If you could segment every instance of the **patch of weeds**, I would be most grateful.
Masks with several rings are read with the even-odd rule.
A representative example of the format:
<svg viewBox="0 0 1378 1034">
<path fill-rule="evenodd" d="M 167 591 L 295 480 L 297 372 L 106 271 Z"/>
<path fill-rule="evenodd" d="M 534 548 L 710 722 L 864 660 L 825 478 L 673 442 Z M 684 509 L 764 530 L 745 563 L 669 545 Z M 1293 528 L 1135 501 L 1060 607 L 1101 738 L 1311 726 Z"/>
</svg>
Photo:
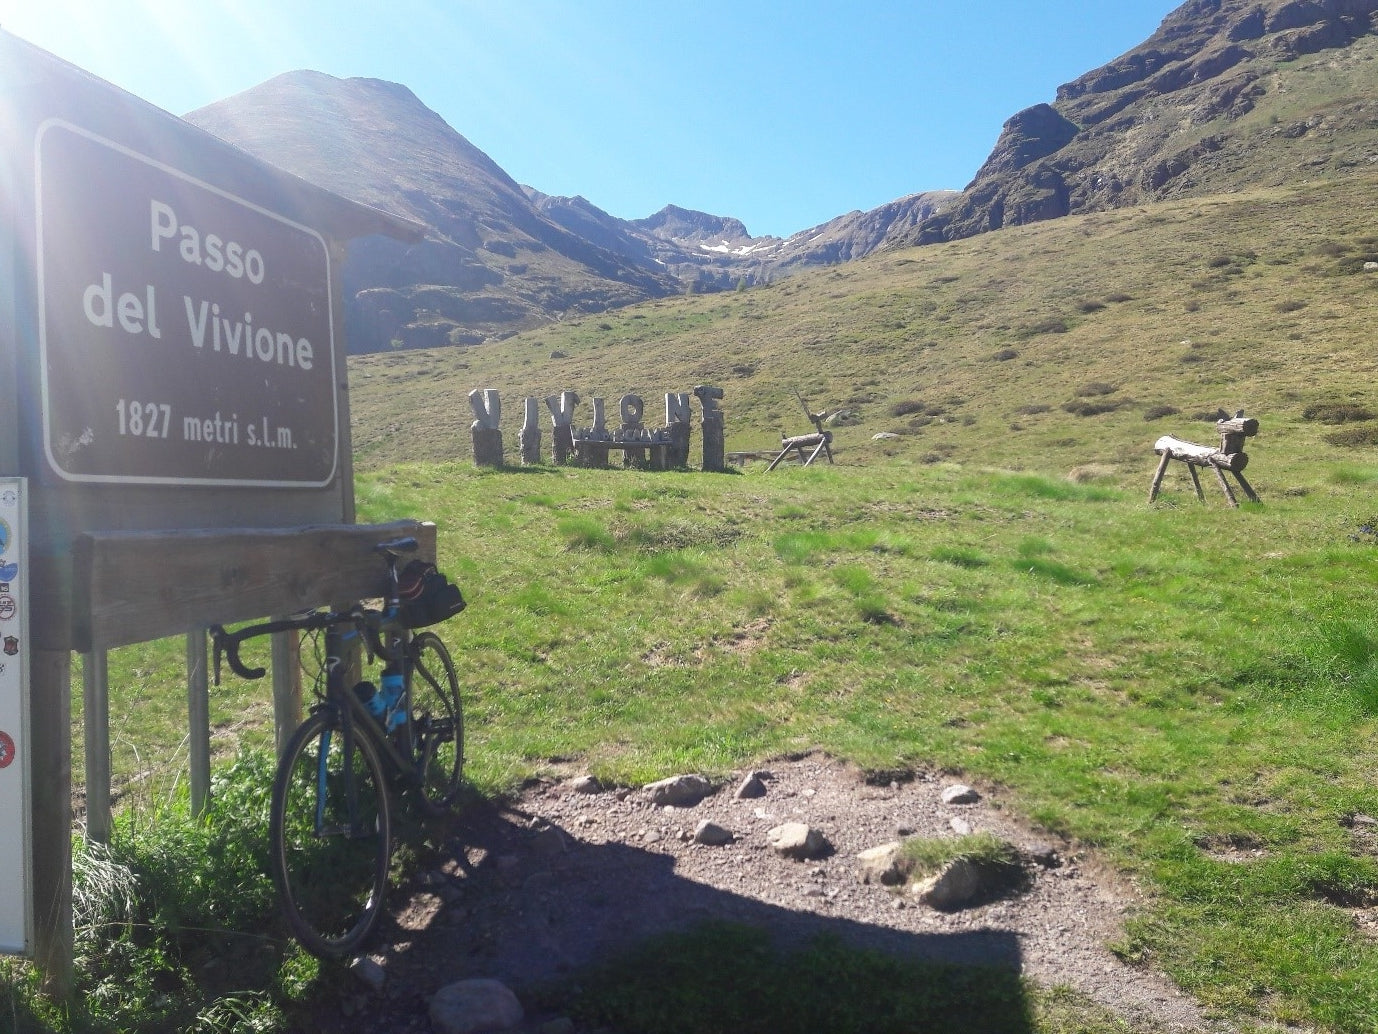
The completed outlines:
<svg viewBox="0 0 1378 1034">
<path fill-rule="evenodd" d="M 1378 445 L 1378 426 L 1373 425 L 1348 427 L 1322 436 L 1327 443 L 1340 447 L 1354 448 Z"/>
<path fill-rule="evenodd" d="M 1133 296 L 1123 293 L 1112 293 L 1106 296 L 1106 301 L 1115 304 L 1127 302 L 1133 300 Z"/>
<path fill-rule="evenodd" d="M 1329 401 L 1323 401 L 1310 404 L 1302 412 L 1303 419 L 1309 422 L 1316 422 L 1328 424 L 1340 424 L 1374 419 L 1374 413 L 1366 407 L 1352 403 Z"/>
<path fill-rule="evenodd" d="M 1005 348 L 994 353 L 992 357 L 995 361 L 1008 361 L 1018 358 L 1019 353 L 1015 350 L 1010 348 Z"/>
<path fill-rule="evenodd" d="M 1104 400 L 1096 402 L 1085 400 L 1078 400 L 1063 404 L 1062 409 L 1070 414 L 1081 417 L 1095 416 L 1116 411 L 1122 406 L 1122 402 L 1115 400 Z"/>
<path fill-rule="evenodd" d="M 1021 557 L 1011 562 L 1015 569 L 1025 573 L 1036 575 L 1065 586 L 1091 587 L 1099 583 L 1093 575 L 1085 574 L 1059 562 L 1039 557 L 1025 558 Z"/>
<path fill-rule="evenodd" d="M 1088 382 L 1075 390 L 1074 395 L 1080 398 L 1106 396 L 1115 393 L 1118 389 L 1116 385 L 1105 382 Z"/>
<path fill-rule="evenodd" d="M 1068 333 L 1069 327 L 1063 318 L 1053 317 L 1036 322 L 1025 327 L 1019 332 L 1020 336 L 1026 338 L 1050 334 L 1057 334 Z"/>
<path fill-rule="evenodd" d="M 1302 300 L 1293 299 L 1279 302 L 1273 306 L 1274 311 L 1281 313 L 1288 313 L 1298 311 L 1306 307 L 1308 303 Z"/>
<path fill-rule="evenodd" d="M 587 517 L 567 517 L 559 520 L 557 524 L 557 533 L 564 539 L 567 550 L 576 551 L 614 552 L 617 545 L 612 534 L 597 520 Z"/>
<path fill-rule="evenodd" d="M 967 569 L 975 569 L 987 566 L 989 562 L 986 557 L 974 550 L 962 547 L 937 547 L 929 555 L 936 561 Z"/>
<path fill-rule="evenodd" d="M 1077 307 L 1079 312 L 1089 315 L 1103 310 L 1107 307 L 1104 303 L 1092 300 L 1087 300 L 1080 303 Z"/>
<path fill-rule="evenodd" d="M 1016 847 L 987 831 L 958 837 L 917 837 L 906 839 L 903 843 L 902 853 L 914 876 L 923 877 L 936 873 L 952 862 L 962 860 L 981 867 L 1022 869 L 1022 861 Z"/>
<path fill-rule="evenodd" d="M 1045 404 L 1028 404 L 1018 408 L 1015 412 L 1019 415 L 1037 415 L 1046 413 L 1051 411 L 1052 406 Z"/>
<path fill-rule="evenodd" d="M 933 405 L 917 399 L 908 399 L 896 403 L 891 406 L 889 411 L 892 416 L 899 417 L 914 414 L 932 417 L 940 415 L 945 411 L 939 406 Z"/>
<path fill-rule="evenodd" d="M 1177 407 L 1169 405 L 1159 405 L 1151 407 L 1144 412 L 1144 420 L 1152 422 L 1165 417 L 1179 414 L 1180 410 Z"/>
</svg>

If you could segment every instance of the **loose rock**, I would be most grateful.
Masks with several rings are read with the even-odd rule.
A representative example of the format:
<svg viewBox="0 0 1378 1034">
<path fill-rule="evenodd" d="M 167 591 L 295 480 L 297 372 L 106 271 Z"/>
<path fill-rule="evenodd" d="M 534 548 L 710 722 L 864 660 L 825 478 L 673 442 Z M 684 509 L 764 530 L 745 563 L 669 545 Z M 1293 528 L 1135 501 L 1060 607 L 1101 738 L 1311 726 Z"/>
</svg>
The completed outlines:
<svg viewBox="0 0 1378 1034">
<path fill-rule="evenodd" d="M 911 892 L 912 896 L 922 903 L 941 911 L 953 911 L 962 908 L 978 898 L 984 888 L 980 870 L 966 859 L 957 859 L 947 865 L 937 874 L 915 884 Z"/>
<path fill-rule="evenodd" d="M 351 961 L 348 968 L 354 977 L 375 993 L 381 992 L 386 984 L 386 972 L 378 961 L 368 956 L 360 956 Z"/>
<path fill-rule="evenodd" d="M 759 773 L 753 771 L 747 775 L 737 789 L 734 796 L 738 800 L 759 798 L 767 795 L 767 788 Z"/>
<path fill-rule="evenodd" d="M 902 842 L 892 842 L 861 852 L 858 856 L 858 877 L 863 884 L 879 884 L 887 886 L 896 886 L 901 884 L 907 879 L 908 867 L 904 863 L 902 855 L 903 847 Z"/>
<path fill-rule="evenodd" d="M 941 799 L 944 804 L 974 804 L 979 802 L 981 798 L 980 794 L 974 789 L 963 784 L 955 784 L 945 788 L 942 792 Z"/>
<path fill-rule="evenodd" d="M 712 787 L 708 780 L 701 775 L 687 774 L 672 777 L 649 784 L 645 788 L 649 793 L 652 804 L 658 807 L 668 806 L 691 807 L 697 804 L 712 791 Z"/>
<path fill-rule="evenodd" d="M 519 1025 L 524 1020 L 524 1010 L 514 994 L 507 986 L 497 980 L 473 979 L 458 982 L 445 987 L 432 998 L 429 1009 L 430 1020 L 437 1034 L 474 1034 L 478 1032 L 509 1030 Z"/>
<path fill-rule="evenodd" d="M 779 855 L 796 860 L 807 860 L 820 858 L 828 853 L 830 846 L 821 832 L 803 823 L 786 823 L 768 830 L 767 840 L 772 849 Z"/>
<path fill-rule="evenodd" d="M 720 846 L 731 843 L 735 837 L 731 831 L 709 820 L 704 820 L 699 823 L 694 832 L 693 837 L 694 842 L 709 846 Z"/>
</svg>

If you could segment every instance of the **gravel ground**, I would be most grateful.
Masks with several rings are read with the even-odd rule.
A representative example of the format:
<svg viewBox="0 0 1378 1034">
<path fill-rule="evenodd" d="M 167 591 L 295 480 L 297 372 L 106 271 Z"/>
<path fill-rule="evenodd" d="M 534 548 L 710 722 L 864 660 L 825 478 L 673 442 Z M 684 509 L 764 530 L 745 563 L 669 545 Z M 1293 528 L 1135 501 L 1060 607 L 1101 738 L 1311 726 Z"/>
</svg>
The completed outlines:
<svg viewBox="0 0 1378 1034">
<path fill-rule="evenodd" d="M 878 784 L 836 760 L 814 755 L 767 764 L 766 796 L 737 801 L 733 781 L 691 808 L 656 808 L 644 790 L 580 794 L 571 781 L 535 784 L 502 809 L 474 808 L 455 824 L 445 862 L 398 892 L 374 949 L 388 980 L 381 994 L 364 990 L 340 1003 L 341 1014 L 320 1020 L 338 1030 L 429 1031 L 428 999 L 449 982 L 478 977 L 497 978 L 517 992 L 618 952 L 646 936 L 716 918 L 765 924 L 782 938 L 804 941 L 824 932 L 861 945 L 946 961 L 1011 966 L 1043 986 L 1069 985 L 1143 1030 L 1202 1030 L 1210 1028 L 1195 1003 L 1158 974 L 1125 964 L 1107 950 L 1136 899 L 1132 889 L 1084 856 L 1022 826 L 987 795 L 972 805 L 943 805 L 940 792 L 956 780 L 921 774 Z M 856 854 L 907 835 L 950 836 L 967 829 L 991 832 L 1044 859 L 1025 893 L 961 912 L 940 913 L 858 880 Z M 824 833 L 833 851 L 821 860 L 798 862 L 777 857 L 766 843 L 766 831 L 784 822 L 806 822 Z M 693 830 L 706 818 L 732 831 L 732 843 L 714 848 L 692 842 Z"/>
</svg>

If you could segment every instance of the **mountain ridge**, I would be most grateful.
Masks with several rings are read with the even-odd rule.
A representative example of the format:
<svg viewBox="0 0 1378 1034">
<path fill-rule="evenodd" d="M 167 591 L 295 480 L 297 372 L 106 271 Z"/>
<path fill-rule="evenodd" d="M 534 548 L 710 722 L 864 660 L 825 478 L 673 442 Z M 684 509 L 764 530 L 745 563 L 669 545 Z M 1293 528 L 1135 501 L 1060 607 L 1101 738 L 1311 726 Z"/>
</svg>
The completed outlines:
<svg viewBox="0 0 1378 1034">
<path fill-rule="evenodd" d="M 1139 46 L 1057 88 L 1055 98 L 1011 115 L 987 159 L 964 190 L 911 194 L 870 210 L 850 212 L 786 237 L 752 237 L 741 220 L 669 205 L 639 220 L 614 217 L 581 197 L 556 197 L 519 184 L 402 85 L 309 72 L 289 73 L 185 116 L 255 155 L 343 195 L 428 224 L 434 231 L 416 246 L 372 238 L 352 244 L 345 268 L 348 332 L 353 351 L 477 343 L 525 329 L 685 291 L 713 291 L 760 284 L 801 269 L 847 262 L 884 250 L 940 242 L 1063 216 L 1348 172 L 1378 161 L 1378 108 L 1369 113 L 1369 97 L 1378 86 L 1378 0 L 1187 0 Z M 1318 64 L 1300 59 L 1327 52 L 1332 56 Z"/>
</svg>

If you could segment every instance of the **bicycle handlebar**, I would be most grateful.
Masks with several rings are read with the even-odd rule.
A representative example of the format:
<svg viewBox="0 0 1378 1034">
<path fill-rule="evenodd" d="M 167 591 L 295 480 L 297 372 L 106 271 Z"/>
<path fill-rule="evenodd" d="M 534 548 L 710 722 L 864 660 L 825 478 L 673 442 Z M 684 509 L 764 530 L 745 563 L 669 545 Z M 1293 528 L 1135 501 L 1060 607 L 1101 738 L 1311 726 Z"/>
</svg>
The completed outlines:
<svg viewBox="0 0 1378 1034">
<path fill-rule="evenodd" d="M 220 663 L 222 655 L 234 672 L 242 678 L 253 680 L 261 678 L 267 673 L 265 668 L 247 666 L 239 656 L 239 645 L 248 639 L 288 631 L 306 631 L 326 629 L 334 626 L 351 625 L 364 637 L 371 655 L 391 659 L 394 653 L 385 646 L 381 632 L 391 615 L 385 612 L 365 609 L 356 606 L 347 611 L 324 611 L 251 625 L 231 632 L 216 624 L 210 630 L 214 647 L 215 685 L 220 685 Z"/>
<path fill-rule="evenodd" d="M 261 678 L 266 674 L 266 668 L 246 666 L 239 656 L 239 646 L 245 640 L 259 636 L 294 630 L 302 631 L 324 629 L 336 625 L 351 624 L 364 636 L 371 655 L 390 660 L 392 655 L 383 642 L 381 628 L 393 614 L 389 611 L 367 611 L 357 605 L 346 611 L 325 611 L 312 613 L 299 617 L 274 620 L 246 627 L 229 633 L 219 624 L 210 628 L 214 646 L 215 684 L 220 685 L 220 664 L 222 653 L 233 671 L 242 678 L 253 680 Z M 396 604 L 397 562 L 403 554 L 416 552 L 421 546 L 415 536 L 405 536 L 375 544 L 373 551 L 383 556 L 387 563 L 393 598 L 387 601 L 391 607 Z"/>
</svg>

